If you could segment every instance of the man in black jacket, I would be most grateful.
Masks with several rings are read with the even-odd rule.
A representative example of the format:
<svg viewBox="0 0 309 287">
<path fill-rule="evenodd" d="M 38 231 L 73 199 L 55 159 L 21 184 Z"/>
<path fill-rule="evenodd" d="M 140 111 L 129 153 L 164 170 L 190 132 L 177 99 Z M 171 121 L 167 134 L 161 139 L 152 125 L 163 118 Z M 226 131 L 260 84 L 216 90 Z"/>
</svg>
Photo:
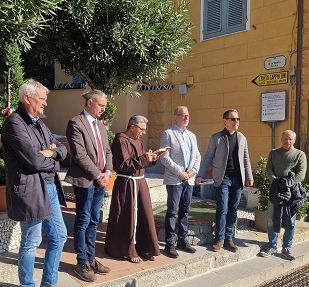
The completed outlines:
<svg viewBox="0 0 309 287">
<path fill-rule="evenodd" d="M 6 168 L 7 205 L 9 218 L 20 222 L 21 232 L 21 238 L 18 262 L 18 270 L 20 286 L 35 286 L 33 276 L 36 249 L 40 244 L 42 239 L 41 232 L 42 227 L 46 232 L 48 237 L 48 243 L 46 251 L 41 286 L 56 286 L 58 279 L 58 269 L 62 250 L 67 238 L 67 233 L 61 212 L 59 200 L 65 205 L 63 193 L 57 173 L 60 169 L 59 161 L 64 160 L 67 154 L 65 146 L 58 142 L 40 118 L 44 112 L 47 102 L 48 89 L 38 82 L 33 80 L 28 80 L 19 88 L 19 97 L 20 101 L 16 112 L 7 118 L 3 126 L 1 139 L 3 146 L 4 157 Z"/>
</svg>

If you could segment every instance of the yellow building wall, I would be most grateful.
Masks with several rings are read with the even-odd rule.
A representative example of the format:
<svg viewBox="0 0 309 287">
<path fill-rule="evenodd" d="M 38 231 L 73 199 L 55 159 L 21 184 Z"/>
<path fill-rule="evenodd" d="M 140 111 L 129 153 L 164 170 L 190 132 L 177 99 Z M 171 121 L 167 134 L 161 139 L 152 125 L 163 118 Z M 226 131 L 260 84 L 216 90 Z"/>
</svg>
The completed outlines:
<svg viewBox="0 0 309 287">
<path fill-rule="evenodd" d="M 295 83 L 295 77 L 290 78 L 288 84 L 284 84 L 261 87 L 255 85 L 251 81 L 260 74 L 270 73 L 289 70 L 291 66 L 296 65 L 297 21 L 297 0 L 251 0 L 249 16 L 250 25 L 249 30 L 206 40 L 201 40 L 201 1 L 196 0 L 189 3 L 190 19 L 194 26 L 192 36 L 194 43 L 192 51 L 179 62 L 179 72 L 171 74 L 167 82 L 175 85 L 174 90 L 163 92 L 149 92 L 149 146 L 158 146 L 161 132 L 173 123 L 173 110 L 178 105 L 187 105 L 190 112 L 190 129 L 196 134 L 201 154 L 205 153 L 210 136 L 223 128 L 222 114 L 226 109 L 234 108 L 238 110 L 241 120 L 239 130 L 247 136 L 252 166 L 257 168 L 257 161 L 261 155 L 267 156 L 271 148 L 271 129 L 269 125 L 260 121 L 261 113 L 261 93 L 268 92 L 287 91 L 287 107 L 286 120 L 277 124 L 275 142 L 278 148 L 280 144 L 280 133 L 286 129 L 294 129 Z M 282 55 L 288 59 L 285 68 L 269 70 L 264 69 L 265 58 Z M 185 84 L 189 76 L 194 78 L 194 85 L 189 87 L 187 95 L 180 95 L 178 89 L 180 84 Z M 302 111 L 303 118 L 307 118 L 307 103 Z M 307 50 L 305 54 L 307 68 L 309 65 L 309 53 Z M 309 16 L 308 1 L 304 2 Z M 302 127 L 302 133 L 306 133 L 307 128 Z M 303 75 L 309 78 L 308 71 Z"/>
<path fill-rule="evenodd" d="M 304 10 L 303 33 L 303 46 L 302 69 L 302 87 L 301 110 L 301 123 L 300 130 L 302 137 L 302 145 L 308 156 L 309 148 L 309 144 L 308 135 L 309 131 L 308 122 L 308 116 L 309 110 L 308 112 L 309 98 L 309 1 L 304 1 Z"/>
<path fill-rule="evenodd" d="M 84 108 L 85 102 L 81 95 L 89 88 L 84 89 L 74 89 L 52 90 L 48 97 L 48 104 L 45 113 L 46 117 L 44 121 L 52 132 L 58 135 L 65 135 L 68 121 L 73 117 L 79 114 Z M 132 97 L 124 95 L 118 95 L 113 98 L 113 101 L 117 107 L 115 117 L 110 128 L 115 133 L 125 131 L 129 118 L 133 115 L 139 114 L 148 117 L 148 94 L 144 94 L 139 97 Z M 70 79 L 66 80 L 63 75 L 63 71 L 59 70 L 56 74 L 59 80 L 60 78 L 62 83 L 71 83 Z M 148 138 L 146 134 L 142 140 L 147 149 L 148 144 Z"/>
</svg>

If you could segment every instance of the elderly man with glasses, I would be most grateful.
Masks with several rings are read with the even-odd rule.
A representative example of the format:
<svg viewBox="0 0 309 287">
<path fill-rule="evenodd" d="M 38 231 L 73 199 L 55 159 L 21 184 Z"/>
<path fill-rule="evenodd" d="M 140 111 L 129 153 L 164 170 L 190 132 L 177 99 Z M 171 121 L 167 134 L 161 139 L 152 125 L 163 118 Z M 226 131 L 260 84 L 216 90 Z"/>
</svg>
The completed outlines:
<svg viewBox="0 0 309 287">
<path fill-rule="evenodd" d="M 161 137 L 161 147 L 172 147 L 160 157 L 162 163 L 165 167 L 164 180 L 164 184 L 166 184 L 167 194 L 167 210 L 165 218 L 165 239 L 166 243 L 165 250 L 166 255 L 172 258 L 177 258 L 178 256 L 175 245 L 177 240 L 177 249 L 193 254 L 196 250 L 188 244 L 188 216 L 192 195 L 193 187 L 196 175 L 200 165 L 201 157 L 200 153 L 198 149 L 196 135 L 187 129 L 189 122 L 189 112 L 187 106 L 178 106 L 174 111 L 175 123 L 171 128 L 164 131 Z M 176 236 L 176 226 L 179 231 Z"/>
<path fill-rule="evenodd" d="M 114 185 L 109 217 L 106 234 L 105 247 L 106 253 L 112 257 L 127 260 L 132 263 L 141 263 L 144 259 L 154 261 L 160 253 L 153 215 L 149 190 L 146 180 L 144 176 L 145 168 L 155 165 L 158 157 L 155 153 L 145 151 L 141 139 L 146 133 L 148 119 L 140 115 L 134 115 L 129 120 L 126 131 L 118 133 L 115 137 L 111 147 L 113 154 L 113 159 L 114 169 L 117 173 L 117 178 Z"/>
<path fill-rule="evenodd" d="M 238 131 L 240 119 L 237 110 L 231 109 L 223 112 L 223 121 L 225 128 L 221 131 L 212 135 L 209 142 L 208 149 L 202 161 L 196 182 L 199 185 L 207 175 L 207 171 L 210 166 L 212 167 L 212 175 L 216 192 L 217 207 L 216 212 L 215 242 L 212 246 L 213 251 L 217 252 L 223 247 L 232 252 L 236 252 L 238 248 L 233 241 L 235 225 L 237 217 L 237 210 L 240 202 L 242 190 L 245 185 L 249 186 L 253 186 L 253 178 L 248 149 L 247 141 L 244 135 Z"/>
</svg>

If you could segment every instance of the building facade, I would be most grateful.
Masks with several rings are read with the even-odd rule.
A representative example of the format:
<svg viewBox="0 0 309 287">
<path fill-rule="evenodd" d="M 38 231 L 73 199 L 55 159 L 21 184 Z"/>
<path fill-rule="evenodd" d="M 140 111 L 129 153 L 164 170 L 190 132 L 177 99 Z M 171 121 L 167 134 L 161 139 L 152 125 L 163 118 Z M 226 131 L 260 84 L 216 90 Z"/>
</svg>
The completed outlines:
<svg viewBox="0 0 309 287">
<path fill-rule="evenodd" d="M 296 0 L 197 0 L 190 2 L 188 7 L 193 28 L 192 38 L 194 43 L 191 52 L 179 62 L 179 71 L 171 73 L 169 77 L 164 83 L 173 85 L 174 89 L 165 91 L 148 91 L 149 101 L 149 131 L 148 140 L 149 146 L 158 147 L 160 133 L 173 122 L 173 109 L 178 105 L 188 105 L 190 112 L 190 128 L 196 133 L 201 153 L 205 153 L 210 135 L 222 128 L 222 114 L 226 109 L 234 108 L 238 110 L 241 119 L 240 131 L 247 135 L 252 163 L 255 168 L 260 155 L 267 156 L 271 148 L 280 146 L 280 133 L 286 129 L 295 129 L 299 124 L 299 134 L 300 144 L 303 148 L 307 138 L 308 120 L 309 56 L 309 1 L 303 1 L 303 28 L 302 32 L 303 40 L 301 60 L 302 67 L 301 94 L 297 102 L 298 60 L 299 55 L 298 30 L 299 4 Z M 300 108 L 297 121 L 297 103 Z"/>
<path fill-rule="evenodd" d="M 125 129 L 128 118 L 134 114 L 143 114 L 149 118 L 148 133 L 146 142 L 147 148 L 158 149 L 161 132 L 174 122 L 173 111 L 177 105 L 185 105 L 189 107 L 190 115 L 190 128 L 197 136 L 199 147 L 203 154 L 206 150 L 211 134 L 223 128 L 222 113 L 229 108 L 237 109 L 241 118 L 240 131 L 247 136 L 252 164 L 255 169 L 260 156 L 267 156 L 271 148 L 280 146 L 280 135 L 283 130 L 292 129 L 298 133 L 298 145 L 303 149 L 307 150 L 308 118 L 309 69 L 309 1 L 299 0 L 193 0 L 187 5 L 193 27 L 192 32 L 192 51 L 179 61 L 179 70 L 171 72 L 165 81 L 152 83 L 148 86 L 142 86 L 141 98 L 119 97 L 115 99 L 118 109 L 112 128 L 113 131 L 118 132 Z M 57 133 L 64 134 L 67 120 L 80 111 L 83 104 L 81 97 L 82 90 L 54 90 L 50 98 L 47 113 L 48 126 Z M 63 76 L 56 66 L 55 83 L 72 81 Z"/>
</svg>

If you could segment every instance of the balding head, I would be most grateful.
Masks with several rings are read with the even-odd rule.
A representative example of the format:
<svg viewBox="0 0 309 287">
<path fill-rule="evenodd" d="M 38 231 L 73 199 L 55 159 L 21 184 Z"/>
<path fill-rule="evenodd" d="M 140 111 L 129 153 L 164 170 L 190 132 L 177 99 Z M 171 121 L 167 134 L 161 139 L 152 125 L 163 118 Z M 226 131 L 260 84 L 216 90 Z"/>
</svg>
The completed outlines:
<svg viewBox="0 0 309 287">
<path fill-rule="evenodd" d="M 290 130 L 286 130 L 282 132 L 281 138 L 282 148 L 289 150 L 293 148 L 296 140 L 296 133 L 294 131 Z"/>
</svg>

